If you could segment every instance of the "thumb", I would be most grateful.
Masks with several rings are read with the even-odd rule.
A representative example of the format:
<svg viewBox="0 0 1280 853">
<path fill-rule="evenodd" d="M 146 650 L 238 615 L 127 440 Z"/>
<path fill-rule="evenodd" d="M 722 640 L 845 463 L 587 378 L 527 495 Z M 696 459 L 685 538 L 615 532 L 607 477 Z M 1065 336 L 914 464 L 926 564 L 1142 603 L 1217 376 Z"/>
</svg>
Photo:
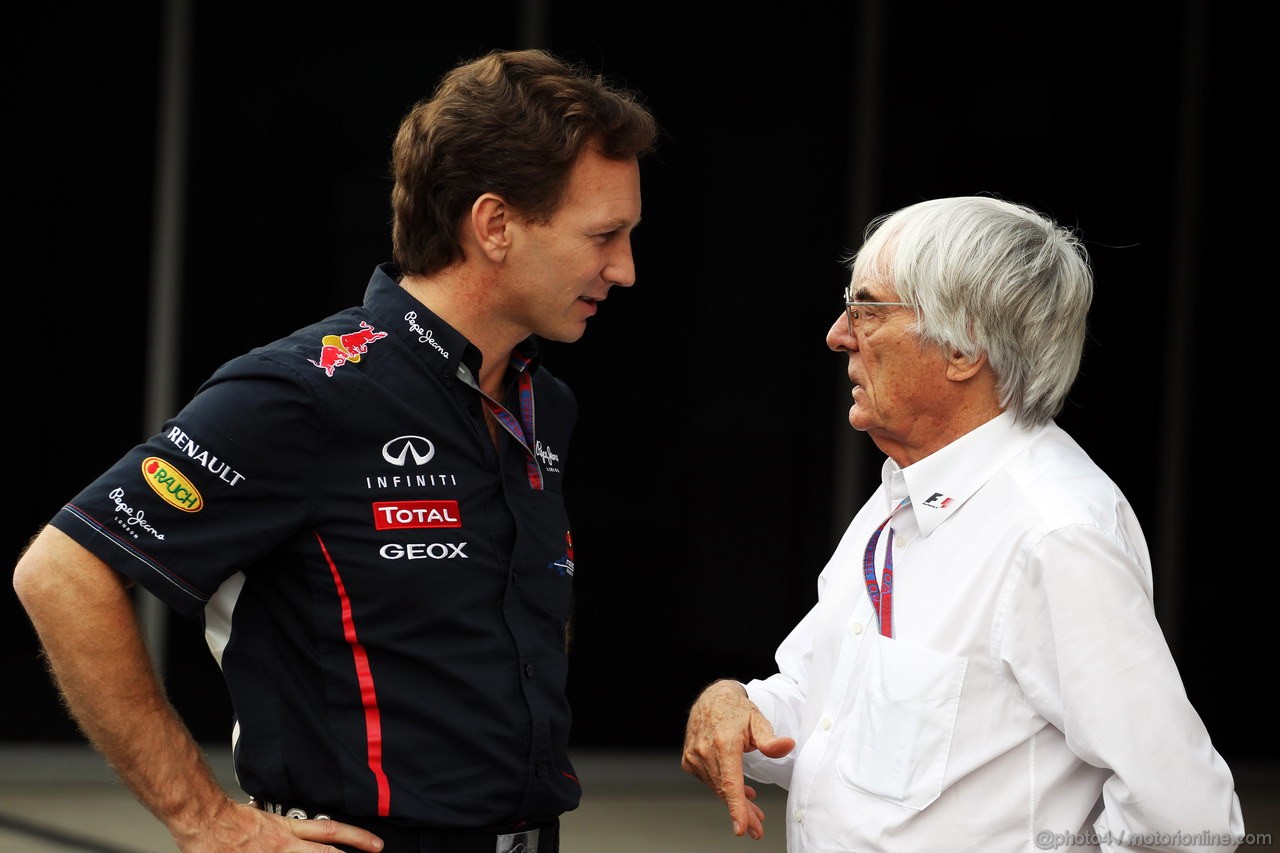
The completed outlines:
<svg viewBox="0 0 1280 853">
<path fill-rule="evenodd" d="M 795 746 L 795 739 L 788 737 L 780 737 L 775 735 L 771 723 L 759 713 L 753 713 L 751 720 L 751 733 L 752 741 L 756 749 L 768 758 L 780 758 L 790 753 Z"/>
</svg>

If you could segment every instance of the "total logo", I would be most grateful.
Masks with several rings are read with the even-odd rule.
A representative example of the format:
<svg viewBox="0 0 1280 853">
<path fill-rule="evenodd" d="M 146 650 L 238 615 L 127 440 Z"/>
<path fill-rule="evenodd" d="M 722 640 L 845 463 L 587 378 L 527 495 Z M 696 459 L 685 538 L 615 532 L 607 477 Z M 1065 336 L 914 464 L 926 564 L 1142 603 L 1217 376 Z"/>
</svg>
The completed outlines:
<svg viewBox="0 0 1280 853">
<path fill-rule="evenodd" d="M 469 559 L 464 550 L 468 543 L 464 542 L 456 543 L 436 543 L 389 543 L 379 548 L 379 553 L 382 558 L 388 560 L 417 560 L 428 559 L 437 560 L 458 558 L 463 559 Z"/>
<path fill-rule="evenodd" d="M 387 336 L 386 332 L 374 330 L 367 322 L 361 321 L 359 330 L 341 335 L 327 335 L 322 338 L 322 347 L 320 361 L 306 359 L 313 365 L 324 370 L 327 376 L 332 377 L 336 369 L 348 362 L 358 363 L 366 352 L 369 344 Z"/>
<path fill-rule="evenodd" d="M 412 500 L 393 502 L 387 501 L 373 502 L 372 506 L 376 530 L 420 529 L 427 528 L 458 528 L 462 526 L 458 502 L 451 500 L 435 501 Z"/>
</svg>

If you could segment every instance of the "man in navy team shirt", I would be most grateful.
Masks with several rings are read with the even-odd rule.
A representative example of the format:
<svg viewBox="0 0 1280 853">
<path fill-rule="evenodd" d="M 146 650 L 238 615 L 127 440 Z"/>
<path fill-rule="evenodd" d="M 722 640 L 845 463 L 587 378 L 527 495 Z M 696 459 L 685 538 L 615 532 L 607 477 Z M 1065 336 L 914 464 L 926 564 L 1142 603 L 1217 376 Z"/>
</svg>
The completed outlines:
<svg viewBox="0 0 1280 853">
<path fill-rule="evenodd" d="M 576 341 L 611 289 L 635 282 L 630 236 L 641 215 L 638 159 L 654 145 L 657 125 L 634 95 L 540 51 L 495 52 L 455 68 L 404 119 L 393 148 L 394 259 L 373 272 L 363 303 L 226 363 L 164 428 L 72 499 L 31 543 L 13 580 L 69 706 L 84 731 L 184 851 L 346 849 L 436 851 L 557 850 L 559 815 L 578 804 L 579 785 L 567 756 L 566 637 L 572 598 L 573 546 L 560 488 L 576 408 L 570 390 L 539 365 L 535 338 Z M 135 581 L 204 627 L 235 707 L 234 754 L 238 781 L 253 801 L 238 804 L 226 796 L 152 673 L 127 591 Z"/>
</svg>

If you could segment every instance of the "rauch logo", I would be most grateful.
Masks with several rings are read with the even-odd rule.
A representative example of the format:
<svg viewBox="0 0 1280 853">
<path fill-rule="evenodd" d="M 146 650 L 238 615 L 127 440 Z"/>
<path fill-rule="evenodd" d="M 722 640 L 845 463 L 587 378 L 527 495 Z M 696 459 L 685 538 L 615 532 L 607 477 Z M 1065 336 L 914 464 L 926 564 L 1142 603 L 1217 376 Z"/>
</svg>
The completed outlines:
<svg viewBox="0 0 1280 853">
<path fill-rule="evenodd" d="M 169 463 L 158 457 L 151 456 L 143 460 L 141 468 L 145 481 L 161 498 L 171 505 L 185 512 L 199 512 L 203 506 L 202 498 L 198 491 L 185 476 L 180 473 Z"/>
</svg>

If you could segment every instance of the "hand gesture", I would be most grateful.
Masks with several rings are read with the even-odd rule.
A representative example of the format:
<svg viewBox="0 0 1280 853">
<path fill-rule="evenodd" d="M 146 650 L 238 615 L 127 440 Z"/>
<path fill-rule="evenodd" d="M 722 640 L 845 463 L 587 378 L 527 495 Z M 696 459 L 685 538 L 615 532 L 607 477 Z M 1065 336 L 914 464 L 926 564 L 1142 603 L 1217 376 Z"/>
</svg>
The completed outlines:
<svg viewBox="0 0 1280 853">
<path fill-rule="evenodd" d="M 771 758 L 779 758 L 789 753 L 796 746 L 793 738 L 776 736 L 770 723 L 750 700 L 739 683 L 725 680 L 714 683 L 701 694 L 691 709 L 687 725 L 682 764 L 683 770 L 697 777 L 725 803 L 729 810 L 735 836 L 745 834 L 756 840 L 763 836 L 764 812 L 754 801 L 757 792 L 743 781 L 742 754 L 756 750 Z"/>
</svg>

